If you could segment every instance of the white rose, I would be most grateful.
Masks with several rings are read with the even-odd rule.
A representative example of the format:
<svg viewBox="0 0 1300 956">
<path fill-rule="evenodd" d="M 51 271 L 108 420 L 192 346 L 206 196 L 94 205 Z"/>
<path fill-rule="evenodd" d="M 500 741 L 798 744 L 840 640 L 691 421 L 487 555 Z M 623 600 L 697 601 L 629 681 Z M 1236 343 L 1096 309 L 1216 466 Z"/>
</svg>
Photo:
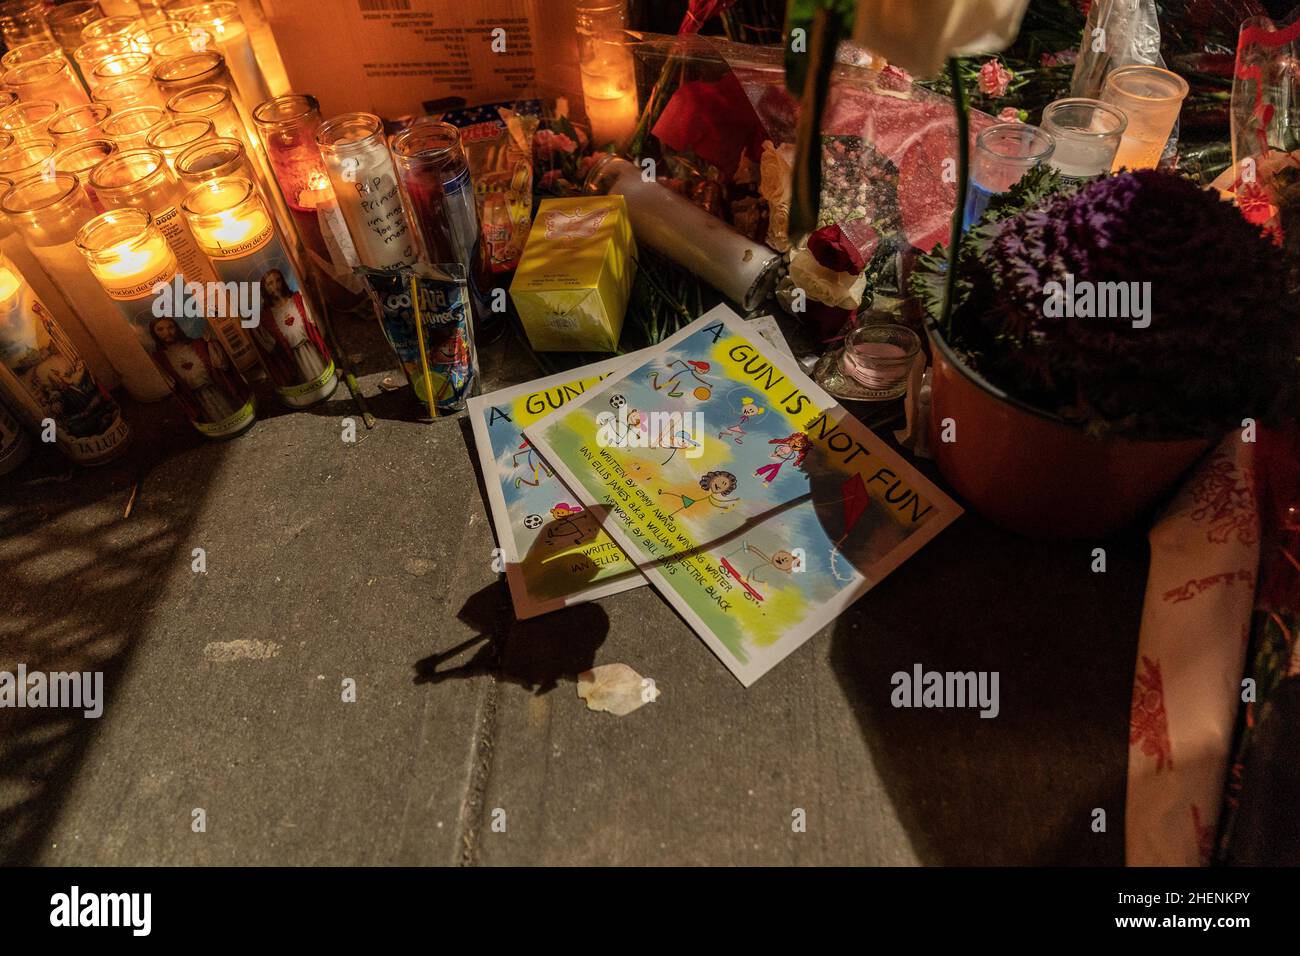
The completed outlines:
<svg viewBox="0 0 1300 956">
<path fill-rule="evenodd" d="M 797 288 L 802 289 L 809 298 L 827 305 L 840 308 L 855 309 L 861 305 L 866 287 L 866 274 L 855 274 L 831 270 L 818 263 L 811 252 L 804 248 L 796 252 L 790 263 L 789 276 Z"/>
<path fill-rule="evenodd" d="M 892 64 L 919 76 L 932 76 L 941 69 L 946 58 L 953 54 L 996 52 L 1006 47 L 1017 35 L 1028 0 L 858 0 L 853 41 L 882 55 Z"/>
</svg>

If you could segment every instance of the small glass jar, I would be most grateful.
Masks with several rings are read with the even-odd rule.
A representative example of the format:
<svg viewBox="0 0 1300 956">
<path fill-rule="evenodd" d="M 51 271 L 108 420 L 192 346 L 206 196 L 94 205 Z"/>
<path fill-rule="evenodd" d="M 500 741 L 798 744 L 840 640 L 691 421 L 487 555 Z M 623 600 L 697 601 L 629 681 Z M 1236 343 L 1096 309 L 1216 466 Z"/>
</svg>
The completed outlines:
<svg viewBox="0 0 1300 956">
<path fill-rule="evenodd" d="M 419 233 L 425 258 L 431 263 L 457 262 L 469 270 L 472 264 L 479 231 L 473 188 L 458 129 L 449 123 L 416 122 L 390 140 L 390 148 L 412 218 Z"/>
<path fill-rule="evenodd" d="M 144 76 L 148 77 L 152 76 L 153 61 L 150 55 L 136 52 L 108 56 L 98 62 L 92 69 L 91 83 L 94 88 L 116 79 L 127 76 Z"/>
<path fill-rule="evenodd" d="M 1173 72 L 1153 65 L 1133 64 L 1116 68 L 1107 76 L 1099 99 L 1120 109 L 1128 119 L 1112 167 L 1113 172 L 1125 168 L 1132 170 L 1157 167 L 1180 113 L 1181 106 L 1189 91 L 1189 85 L 1184 78 Z"/>
<path fill-rule="evenodd" d="M 179 179 L 189 189 L 211 180 L 230 177 L 239 177 L 254 181 L 256 177 L 243 143 L 239 139 L 219 137 L 201 141 L 188 147 L 175 158 L 175 169 Z"/>
<path fill-rule="evenodd" d="M 995 196 L 1007 192 L 1032 168 L 1048 161 L 1054 153 L 1055 143 L 1051 135 L 1035 125 L 1016 122 L 993 124 L 979 133 L 971 159 L 968 194 L 963 216 L 963 228 L 969 228 L 979 220 Z"/>
<path fill-rule="evenodd" d="M 55 41 L 60 45 L 68 57 L 72 57 L 76 49 L 84 43 L 82 32 L 85 27 L 104 17 L 96 0 L 72 0 L 52 8 L 46 15 L 47 24 Z"/>
<path fill-rule="evenodd" d="M 50 138 L 61 148 L 86 140 L 103 137 L 102 125 L 111 113 L 110 108 L 101 103 L 93 103 L 62 110 L 51 117 L 48 122 L 47 129 Z"/>
<path fill-rule="evenodd" d="M 15 183 L 0 199 L 0 207 L 22 234 L 34 256 L 73 307 L 133 398 L 139 401 L 157 401 L 169 394 L 170 388 L 145 351 L 139 335 L 123 317 L 96 280 L 76 244 L 77 231 L 98 213 L 73 174 L 57 173 L 53 177 L 32 176 Z"/>
<path fill-rule="evenodd" d="M 177 24 L 184 31 L 156 42 L 153 51 L 156 61 L 160 62 L 193 53 L 209 52 L 215 49 L 212 36 L 204 30 L 197 28 L 186 30 L 183 25 Z"/>
<path fill-rule="evenodd" d="M 0 59 L 0 69 L 7 70 L 13 67 L 54 56 L 63 56 L 63 49 L 57 42 L 50 40 L 37 40 L 11 47 Z"/>
<path fill-rule="evenodd" d="M 130 37 L 123 35 L 96 38 L 84 43 L 73 52 L 73 59 L 81 76 L 86 82 L 87 88 L 93 91 L 95 87 L 93 71 L 100 62 L 108 57 L 125 55 L 136 52 Z"/>
<path fill-rule="evenodd" d="M 75 175 L 93 204 L 100 212 L 105 208 L 90 183 L 90 174 L 98 165 L 118 151 L 117 144 L 111 140 L 103 138 L 85 140 L 57 151 L 53 157 L 54 167 L 57 172 Z"/>
<path fill-rule="evenodd" d="M 10 132 L 19 143 L 48 139 L 47 127 L 50 118 L 61 109 L 57 103 L 51 100 L 30 102 L 16 102 L 0 111 L 0 127 Z"/>
<path fill-rule="evenodd" d="M 1079 97 L 1056 100 L 1043 108 L 1042 128 L 1054 138 L 1055 147 L 1048 162 L 1067 183 L 1078 183 L 1101 177 L 1109 172 L 1128 121 L 1122 110 L 1099 100 Z"/>
<path fill-rule="evenodd" d="M 69 62 L 60 54 L 24 63 L 6 70 L 0 77 L 0 83 L 17 93 L 19 101 L 54 100 L 61 109 L 90 102 L 85 90 L 74 73 Z"/>
<path fill-rule="evenodd" d="M 52 159 L 57 150 L 56 144 L 49 139 L 18 140 L 11 147 L 0 154 L 0 175 L 14 183 L 32 176 L 41 175 L 50 176 L 55 168 Z"/>
<path fill-rule="evenodd" d="M 218 136 L 245 140 L 244 126 L 237 110 L 229 88 L 219 84 L 206 84 L 181 91 L 166 101 L 167 111 L 179 119 L 202 117 L 211 121 Z"/>
<path fill-rule="evenodd" d="M 168 163 L 174 167 L 174 160 L 186 148 L 202 140 L 217 137 L 213 123 L 205 117 L 192 117 L 180 118 L 172 117 L 160 121 L 150 132 L 146 140 L 148 146 L 161 152 L 166 158 Z"/>
<path fill-rule="evenodd" d="M 161 108 L 165 106 L 163 98 L 156 88 L 151 75 L 137 75 L 123 76 L 104 83 L 92 90 L 92 100 L 107 105 L 116 112 L 138 106 L 153 106 Z"/>
<path fill-rule="evenodd" d="M 8 0 L 0 5 L 0 34 L 6 46 L 10 48 L 31 40 L 44 39 L 54 39 L 47 24 L 43 0 Z"/>
<path fill-rule="evenodd" d="M 83 43 L 108 37 L 124 37 L 129 42 L 133 34 L 143 26 L 142 21 L 136 16 L 106 16 L 83 27 L 81 36 Z"/>
<path fill-rule="evenodd" d="M 144 146 L 151 129 L 167 119 L 166 110 L 155 106 L 140 106 L 126 109 L 111 115 L 104 123 L 102 127 L 105 136 L 116 142 L 120 149 L 138 148 Z"/>
<path fill-rule="evenodd" d="M 210 257 L 222 281 L 241 287 L 256 282 L 260 289 L 260 313 L 249 334 L 281 401 L 293 408 L 309 407 L 330 397 L 338 381 L 332 356 L 315 306 L 253 182 L 242 178 L 212 179 L 192 189 L 182 208 L 202 249 Z"/>
<path fill-rule="evenodd" d="M 191 4 L 176 10 L 176 15 L 192 28 L 205 31 L 210 35 L 216 50 L 222 54 L 241 100 L 250 109 L 270 98 L 271 94 L 251 42 L 250 34 L 243 21 L 237 3 L 225 1 Z M 174 8 L 168 7 L 169 15 Z"/>
<path fill-rule="evenodd" d="M 226 438 L 243 432 L 255 422 L 252 391 L 204 317 L 187 316 L 183 303 L 157 297 L 158 287 L 176 289 L 177 259 L 148 212 L 136 208 L 112 209 L 92 218 L 79 231 L 75 240 L 91 271 L 129 326 L 137 331 L 157 369 L 171 385 L 173 397 L 197 430 L 210 438 Z"/>
<path fill-rule="evenodd" d="M 396 170 L 384 138 L 382 122 L 375 114 L 355 112 L 343 114 L 321 124 L 316 133 L 316 139 L 332 184 L 341 215 L 346 223 L 360 263 L 370 268 L 387 269 L 413 265 L 419 258 L 419 240 L 409 227 L 399 188 Z"/>
<path fill-rule="evenodd" d="M 168 99 L 177 93 L 193 87 L 211 84 L 231 85 L 231 79 L 223 56 L 214 50 L 194 53 L 189 53 L 167 59 L 155 64 L 154 79 L 161 93 Z"/>
<path fill-rule="evenodd" d="M 140 27 L 132 36 L 132 40 L 137 50 L 144 53 L 154 54 L 154 45 L 161 41 L 179 35 L 185 35 L 189 32 L 184 24 L 169 20 L 153 23 L 148 23 Z"/>
</svg>

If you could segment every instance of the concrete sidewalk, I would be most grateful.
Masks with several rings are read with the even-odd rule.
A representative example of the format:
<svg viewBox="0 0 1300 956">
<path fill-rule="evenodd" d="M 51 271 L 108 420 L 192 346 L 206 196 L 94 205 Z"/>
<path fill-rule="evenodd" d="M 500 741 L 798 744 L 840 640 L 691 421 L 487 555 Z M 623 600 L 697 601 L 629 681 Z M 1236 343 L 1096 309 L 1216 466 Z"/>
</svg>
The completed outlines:
<svg viewBox="0 0 1300 956">
<path fill-rule="evenodd" d="M 0 484 L 0 669 L 105 670 L 107 706 L 99 721 L 42 710 L 0 710 L 0 861 L 54 864 L 698 864 L 1121 863 L 1130 686 L 1145 572 L 1141 535 L 1108 543 L 1108 573 L 1090 572 L 1091 543 L 1049 544 L 1020 541 L 968 514 L 747 692 L 649 587 L 519 624 L 491 560 L 494 543 L 464 417 L 419 424 L 408 392 L 377 394 L 387 357 L 368 330 L 347 328 L 381 423 L 352 446 L 341 441 L 343 417 L 356 416 L 344 387 L 322 408 L 267 418 L 237 441 L 205 444 L 167 405 L 127 409 L 137 438 L 127 458 L 100 470 L 71 470 L 52 450 Z M 1001 715 L 988 721 L 971 711 L 894 710 L 889 675 L 919 663 L 928 669 L 1000 671 Z M 589 711 L 575 693 L 574 675 L 594 664 L 622 662 L 655 679 L 663 697 L 624 719 Z M 490 388 L 538 375 L 511 341 L 482 350 Z M 1095 807 L 1107 810 L 1107 832 L 1091 832 Z M 207 573 L 192 571 L 193 549 L 205 549 Z M 806 833 L 792 830 L 794 810 L 806 811 Z M 137 479 L 140 485 L 130 518 L 122 514 Z M 206 817 L 206 832 L 193 832 L 196 809 Z M 355 682 L 356 702 L 343 701 L 347 680 Z"/>
</svg>

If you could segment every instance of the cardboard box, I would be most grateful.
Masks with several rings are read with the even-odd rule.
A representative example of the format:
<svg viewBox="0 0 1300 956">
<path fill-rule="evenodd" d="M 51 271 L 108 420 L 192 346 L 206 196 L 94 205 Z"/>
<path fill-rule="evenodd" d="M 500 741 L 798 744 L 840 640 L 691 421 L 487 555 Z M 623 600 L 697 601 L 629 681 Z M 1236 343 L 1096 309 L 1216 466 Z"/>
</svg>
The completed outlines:
<svg viewBox="0 0 1300 956">
<path fill-rule="evenodd" d="M 611 351 L 617 347 L 636 269 L 636 248 L 624 197 L 616 195 L 545 200 L 541 203 L 509 292 L 533 348 L 538 351 Z"/>
<path fill-rule="evenodd" d="M 369 111 L 390 120 L 453 107 L 515 99 L 567 95 L 581 103 L 574 14 L 575 0 L 335 0 L 262 0 L 293 91 L 317 96 L 325 118 L 347 111 Z"/>
</svg>

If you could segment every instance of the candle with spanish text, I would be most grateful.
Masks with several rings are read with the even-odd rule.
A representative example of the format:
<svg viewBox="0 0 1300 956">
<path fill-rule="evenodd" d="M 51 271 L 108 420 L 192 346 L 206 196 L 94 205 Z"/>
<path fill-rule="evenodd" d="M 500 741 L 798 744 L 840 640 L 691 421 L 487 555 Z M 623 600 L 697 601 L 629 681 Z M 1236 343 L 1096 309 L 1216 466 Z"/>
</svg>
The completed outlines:
<svg viewBox="0 0 1300 956">
<path fill-rule="evenodd" d="M 131 432 L 109 392 L 93 377 L 84 360 L 52 314 L 12 262 L 0 254 L 0 395 L 31 427 L 41 432 L 52 428 L 54 440 L 61 451 L 77 464 L 94 465 L 110 461 L 125 449 Z"/>
<path fill-rule="evenodd" d="M 248 429 L 255 420 L 252 392 L 204 316 L 204 309 L 188 309 L 171 297 L 157 295 L 157 290 L 171 286 L 179 271 L 178 259 L 147 211 L 134 208 L 112 209 L 93 218 L 78 232 L 77 243 L 91 270 L 132 328 L 136 330 L 146 351 L 172 386 L 173 395 L 197 430 L 209 438 L 231 437 Z"/>
<path fill-rule="evenodd" d="M 224 177 L 203 182 L 191 191 L 181 206 L 202 249 L 208 255 L 223 282 L 251 286 L 258 309 L 247 331 L 281 400 L 293 408 L 307 407 L 329 398 L 338 384 L 334 363 L 301 277 L 287 252 L 273 220 L 252 181 L 241 177 Z"/>
</svg>

